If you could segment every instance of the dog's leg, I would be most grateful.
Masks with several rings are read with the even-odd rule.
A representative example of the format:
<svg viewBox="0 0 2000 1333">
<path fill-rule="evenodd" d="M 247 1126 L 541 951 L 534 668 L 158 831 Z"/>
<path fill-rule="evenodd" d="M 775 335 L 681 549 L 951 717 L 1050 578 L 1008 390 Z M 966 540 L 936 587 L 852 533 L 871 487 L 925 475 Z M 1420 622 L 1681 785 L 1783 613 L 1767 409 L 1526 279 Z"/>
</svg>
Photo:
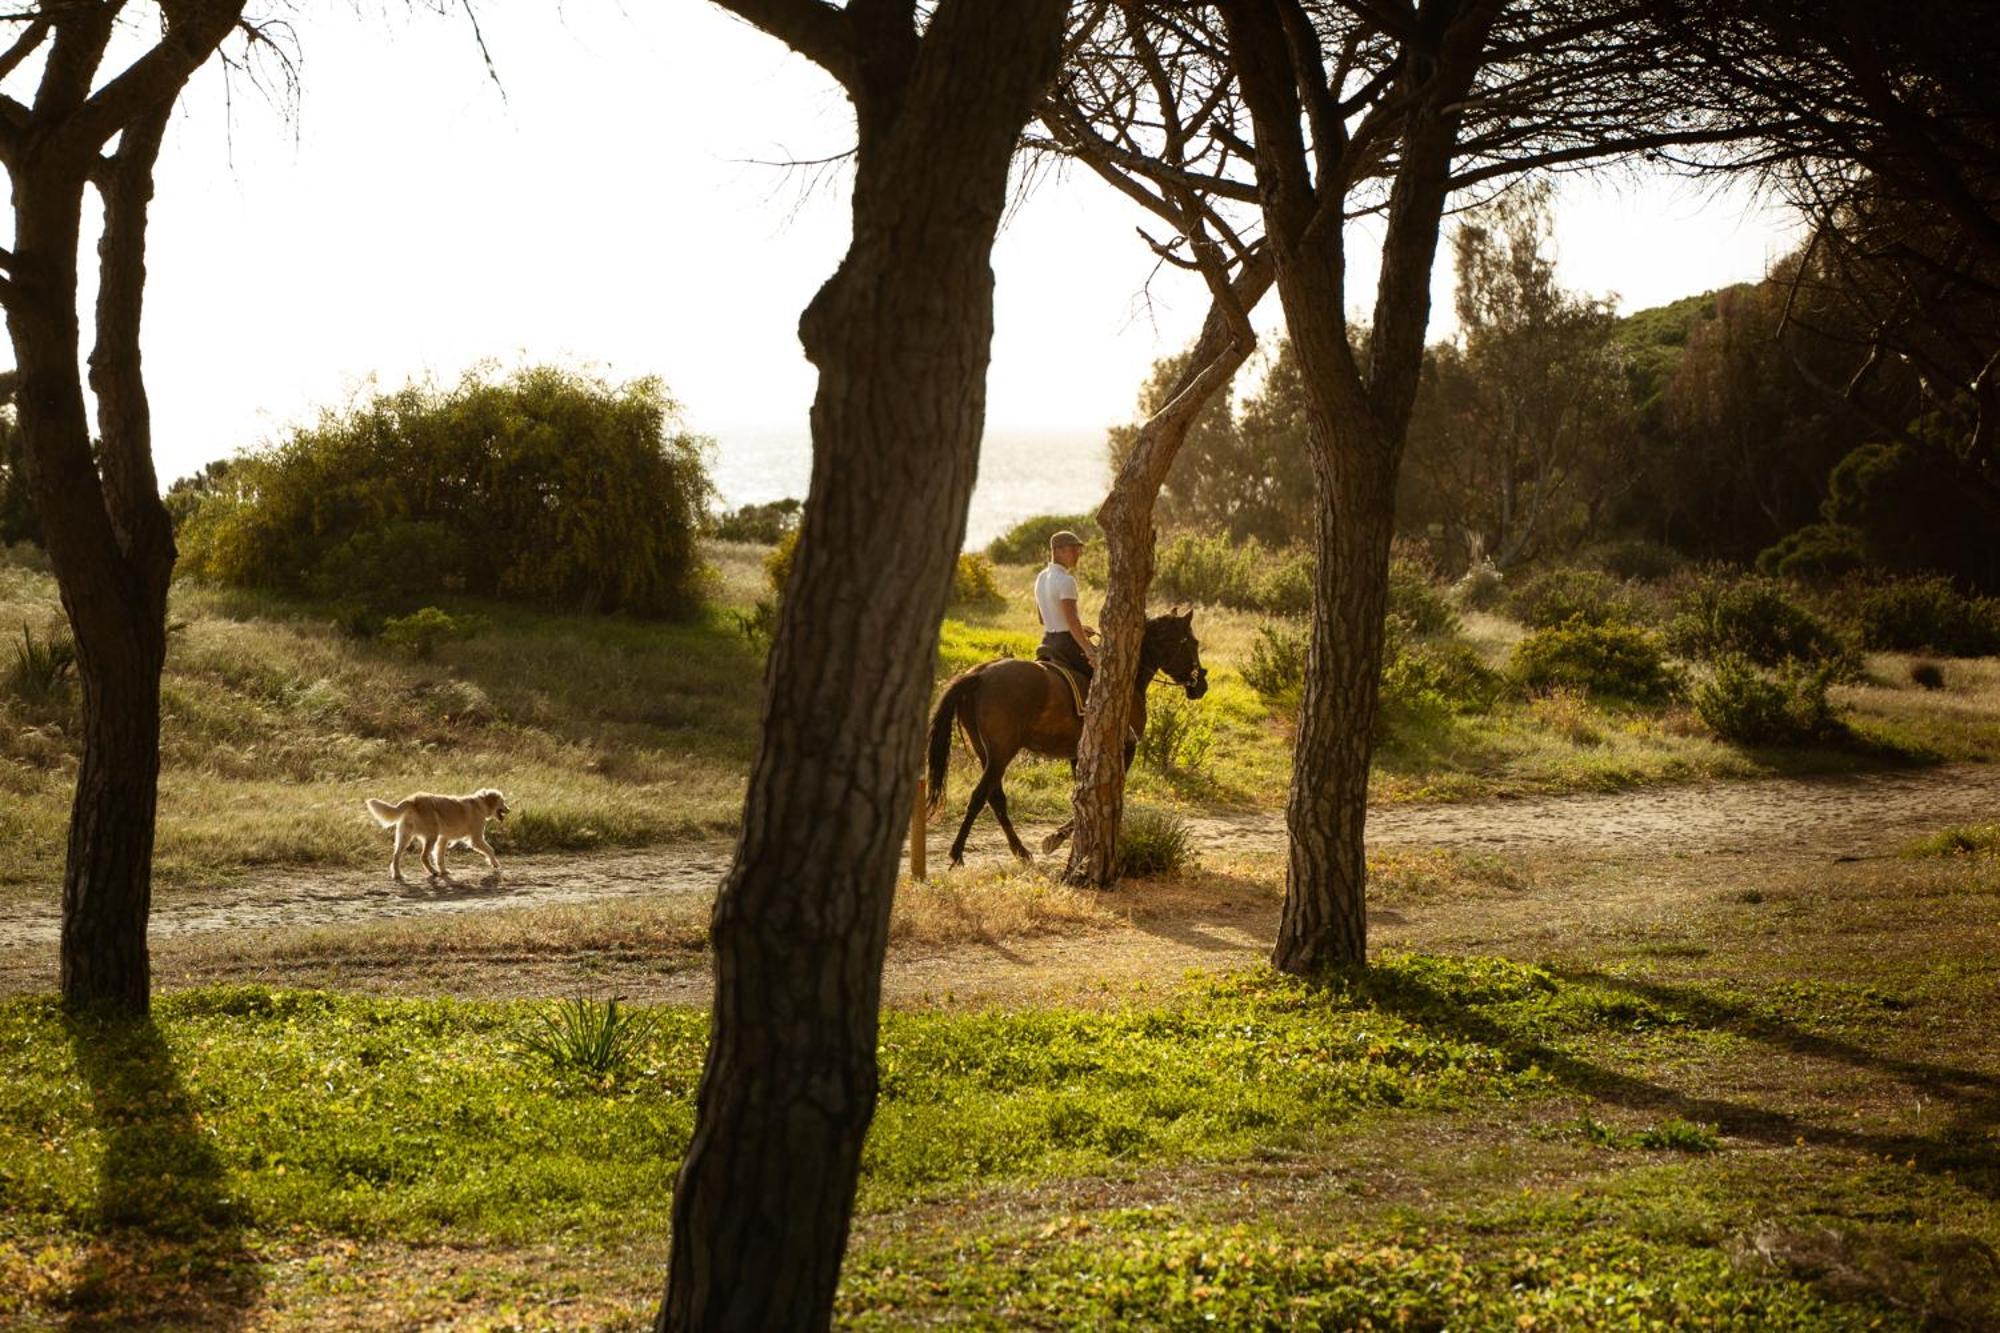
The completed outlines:
<svg viewBox="0 0 2000 1333">
<path fill-rule="evenodd" d="M 400 867 L 402 858 L 411 840 L 406 836 L 403 824 L 399 820 L 394 829 L 394 846 L 390 868 L 393 881 L 400 883 L 405 882 Z"/>
<path fill-rule="evenodd" d="M 441 831 L 428 840 L 425 857 L 426 864 L 433 878 L 444 878 L 445 874 L 442 862 L 442 854 L 447 840 Z"/>
<path fill-rule="evenodd" d="M 491 848 L 486 841 L 482 830 L 472 835 L 470 840 L 472 847 L 484 857 L 493 873 L 498 874 L 498 861 Z"/>
</svg>

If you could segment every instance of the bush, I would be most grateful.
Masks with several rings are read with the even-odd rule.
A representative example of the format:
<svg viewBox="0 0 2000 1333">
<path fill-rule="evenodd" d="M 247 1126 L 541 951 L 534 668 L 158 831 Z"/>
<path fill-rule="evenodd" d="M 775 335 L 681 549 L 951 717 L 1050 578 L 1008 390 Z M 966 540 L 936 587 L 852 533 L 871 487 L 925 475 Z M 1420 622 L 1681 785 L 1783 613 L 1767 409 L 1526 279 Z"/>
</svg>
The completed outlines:
<svg viewBox="0 0 2000 1333">
<path fill-rule="evenodd" d="M 963 553 L 958 556 L 954 569 L 951 590 L 951 603 L 955 606 L 997 607 L 1005 604 L 1006 600 L 996 581 L 993 566 L 986 556 L 973 553 Z"/>
<path fill-rule="evenodd" d="M 988 544 L 985 554 L 994 564 L 1045 564 L 1049 558 L 1048 540 L 1054 532 L 1067 529 L 1076 533 L 1088 542 L 1096 542 L 1102 539 L 1102 531 L 1092 514 L 1052 515 L 1034 516 L 1015 524 Z"/>
<path fill-rule="evenodd" d="M 786 534 L 796 530 L 802 514 L 802 503 L 797 499 L 788 497 L 779 500 L 745 505 L 721 515 L 713 521 L 712 535 L 720 540 L 773 546 Z"/>
<path fill-rule="evenodd" d="M 1452 587 L 1452 595 L 1462 609 L 1477 611 L 1491 610 L 1503 601 L 1507 590 L 1502 573 L 1490 560 L 1484 560 L 1470 568 Z"/>
<path fill-rule="evenodd" d="M 1869 562 L 1861 531 L 1842 524 L 1819 523 L 1796 530 L 1758 554 L 1755 563 L 1758 572 L 1771 576 L 1809 581 L 1831 581 L 1867 567 Z"/>
<path fill-rule="evenodd" d="M 1451 601 L 1423 565 L 1403 557 L 1391 557 L 1387 578 L 1387 614 L 1404 622 L 1409 631 L 1420 638 L 1456 634 L 1463 624 Z"/>
<path fill-rule="evenodd" d="M 458 590 L 579 610 L 678 616 L 696 609 L 703 581 L 696 543 L 711 490 L 704 463 L 705 439 L 677 430 L 678 408 L 655 379 L 614 386 L 596 378 L 547 367 L 523 370 L 494 383 L 469 375 L 450 391 L 416 385 L 322 419 L 266 452 L 239 457 L 185 496 L 178 537 L 182 571 L 223 583 L 343 595 L 358 600 L 412 600 Z"/>
<path fill-rule="evenodd" d="M 1118 866 L 1121 875 L 1142 878 L 1177 872 L 1192 864 L 1190 831 L 1184 818 L 1175 812 L 1146 806 L 1127 806 L 1121 821 L 1118 843 Z"/>
<path fill-rule="evenodd" d="M 407 616 L 387 619 L 383 624 L 380 635 L 385 644 L 408 651 L 418 658 L 427 660 L 433 657 L 437 646 L 446 641 L 471 637 L 485 628 L 481 618 L 470 616 L 453 616 L 436 607 L 427 606 Z"/>
<path fill-rule="evenodd" d="M 1253 546 L 1237 547 L 1224 535 L 1202 536 L 1184 533 L 1169 540 L 1157 555 L 1154 589 L 1167 600 L 1210 606 L 1247 607 L 1254 602 L 1257 549 Z"/>
<path fill-rule="evenodd" d="M 1507 599 L 1512 616 L 1531 629 L 1553 628 L 1574 622 L 1594 626 L 1635 622 L 1642 619 L 1640 604 L 1623 581 L 1598 570 L 1566 566 L 1547 569 L 1518 584 Z"/>
<path fill-rule="evenodd" d="M 1864 643 L 1869 649 L 1909 652 L 1926 651 L 1954 657 L 1974 657 L 2000 653 L 2000 602 L 1987 598 L 1971 598 L 1958 593 L 1944 577 L 1898 580 L 1873 588 L 1861 598 L 1856 613 Z"/>
<path fill-rule="evenodd" d="M 1595 625 L 1575 620 L 1564 625 L 1534 630 L 1515 646 L 1511 666 L 1513 676 L 1527 689 L 1542 691 L 1568 686 L 1591 694 L 1647 702 L 1663 700 L 1673 694 L 1677 681 L 1667 667 L 1660 636 L 1639 627 L 1617 623 Z"/>
<path fill-rule="evenodd" d="M 1486 665 L 1472 645 L 1452 640 L 1416 640 L 1398 631 L 1400 622 L 1392 620 L 1390 633 L 1385 640 L 1379 697 L 1381 711 L 1391 718 L 1488 712 L 1504 687 L 1503 677 Z"/>
<path fill-rule="evenodd" d="M 75 644 L 67 631 L 59 627 L 50 630 L 38 641 L 29 626 L 23 622 L 21 629 L 21 640 L 14 648 L 14 660 L 8 672 L 8 687 L 15 696 L 28 703 L 44 703 L 65 693 L 76 662 Z"/>
<path fill-rule="evenodd" d="M 1608 544 L 1597 551 L 1596 558 L 1605 572 L 1620 580 L 1650 582 L 1666 578 L 1679 571 L 1686 562 L 1680 553 L 1665 545 L 1649 541 L 1633 539 Z"/>
<path fill-rule="evenodd" d="M 1762 577 L 1733 577 L 1724 573 L 1711 573 L 1697 578 L 1681 598 L 1667 634 L 1672 651 L 1687 658 L 1710 661 L 1737 656 L 1772 669 L 1786 662 L 1833 666 L 1842 677 L 1858 674 L 1860 665 L 1852 648 L 1831 625 L 1792 599 L 1778 581 Z"/>
<path fill-rule="evenodd" d="M 1137 757 L 1165 775 L 1198 774 L 1206 761 L 1214 740 L 1213 726 L 1196 703 L 1176 694 L 1163 693 L 1149 700 L 1146 724 L 1137 745 Z"/>
<path fill-rule="evenodd" d="M 1275 706 L 1296 705 L 1303 683 L 1311 636 L 1304 627 L 1279 624 L 1259 625 L 1257 641 L 1252 645 L 1250 661 L 1243 669 L 1244 680 L 1269 704 Z"/>
<path fill-rule="evenodd" d="M 739 611 L 732 613 L 738 631 L 755 652 L 761 656 L 769 650 L 774 639 L 777 626 L 778 607 L 776 598 L 760 598 L 748 612 Z"/>
<path fill-rule="evenodd" d="M 1812 743 L 1835 738 L 1843 730 L 1827 695 L 1836 669 L 1830 663 L 1812 667 L 1792 660 L 1770 673 L 1743 656 L 1730 656 L 1719 659 L 1710 678 L 1696 686 L 1692 702 L 1698 715 L 1720 738 L 1743 745 L 1775 745 Z"/>
<path fill-rule="evenodd" d="M 1312 611 L 1314 562 L 1310 554 L 1300 549 L 1282 549 L 1272 553 L 1254 580 L 1253 600 L 1256 608 L 1275 615 L 1304 616 Z"/>
<path fill-rule="evenodd" d="M 1926 690 L 1940 690 L 1945 688 L 1946 680 L 1941 664 L 1934 661 L 1917 661 L 1910 664 L 1909 677 L 1912 683 Z"/>
<path fill-rule="evenodd" d="M 792 573 L 800 532 L 796 528 L 780 537 L 773 550 L 762 559 L 767 582 L 772 591 L 774 598 L 781 599 Z"/>
</svg>

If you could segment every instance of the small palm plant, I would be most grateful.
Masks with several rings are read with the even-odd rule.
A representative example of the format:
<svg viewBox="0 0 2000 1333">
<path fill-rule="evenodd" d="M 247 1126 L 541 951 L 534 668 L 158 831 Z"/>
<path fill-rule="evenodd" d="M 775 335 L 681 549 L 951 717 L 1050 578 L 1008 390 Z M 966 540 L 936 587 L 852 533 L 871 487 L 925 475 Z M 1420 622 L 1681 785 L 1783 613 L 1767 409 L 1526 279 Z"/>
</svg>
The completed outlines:
<svg viewBox="0 0 2000 1333">
<path fill-rule="evenodd" d="M 514 1038 L 524 1053 L 545 1058 L 556 1071 L 582 1073 L 598 1079 L 618 1074 L 656 1026 L 654 1016 L 621 1008 L 618 996 L 599 1003 L 579 995 L 536 1012 L 532 1025 Z"/>
<path fill-rule="evenodd" d="M 74 641 L 59 630 L 51 630 L 44 639 L 37 640 L 29 626 L 23 622 L 20 642 L 14 649 L 14 662 L 8 676 L 13 692 L 25 701 L 40 702 L 55 698 L 64 688 L 77 659 Z"/>
</svg>

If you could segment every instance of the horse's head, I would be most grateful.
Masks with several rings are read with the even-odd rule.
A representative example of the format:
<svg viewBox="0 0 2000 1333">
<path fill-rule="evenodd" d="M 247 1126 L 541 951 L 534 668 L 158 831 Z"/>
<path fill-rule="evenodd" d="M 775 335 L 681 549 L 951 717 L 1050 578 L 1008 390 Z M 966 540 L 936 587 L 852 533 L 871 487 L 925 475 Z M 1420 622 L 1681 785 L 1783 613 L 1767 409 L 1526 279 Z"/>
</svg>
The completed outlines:
<svg viewBox="0 0 2000 1333">
<path fill-rule="evenodd" d="M 1197 700 L 1205 695 L 1208 685 L 1206 672 L 1200 661 L 1198 642 L 1192 631 L 1192 610 L 1182 613 L 1172 613 L 1151 618 L 1146 627 L 1146 656 L 1156 667 L 1184 689 L 1189 700 Z"/>
</svg>

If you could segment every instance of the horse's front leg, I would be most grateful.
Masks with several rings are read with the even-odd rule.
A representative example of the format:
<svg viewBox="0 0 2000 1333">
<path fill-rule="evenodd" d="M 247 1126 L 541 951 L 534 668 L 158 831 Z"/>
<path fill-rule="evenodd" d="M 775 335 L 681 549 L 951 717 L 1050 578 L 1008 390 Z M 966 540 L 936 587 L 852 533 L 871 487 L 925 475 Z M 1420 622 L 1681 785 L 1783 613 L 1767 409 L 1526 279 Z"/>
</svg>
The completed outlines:
<svg viewBox="0 0 2000 1333">
<path fill-rule="evenodd" d="M 1044 854 L 1052 853 L 1066 842 L 1073 832 L 1074 818 L 1066 821 L 1059 827 L 1044 838 L 1041 847 Z"/>
</svg>

